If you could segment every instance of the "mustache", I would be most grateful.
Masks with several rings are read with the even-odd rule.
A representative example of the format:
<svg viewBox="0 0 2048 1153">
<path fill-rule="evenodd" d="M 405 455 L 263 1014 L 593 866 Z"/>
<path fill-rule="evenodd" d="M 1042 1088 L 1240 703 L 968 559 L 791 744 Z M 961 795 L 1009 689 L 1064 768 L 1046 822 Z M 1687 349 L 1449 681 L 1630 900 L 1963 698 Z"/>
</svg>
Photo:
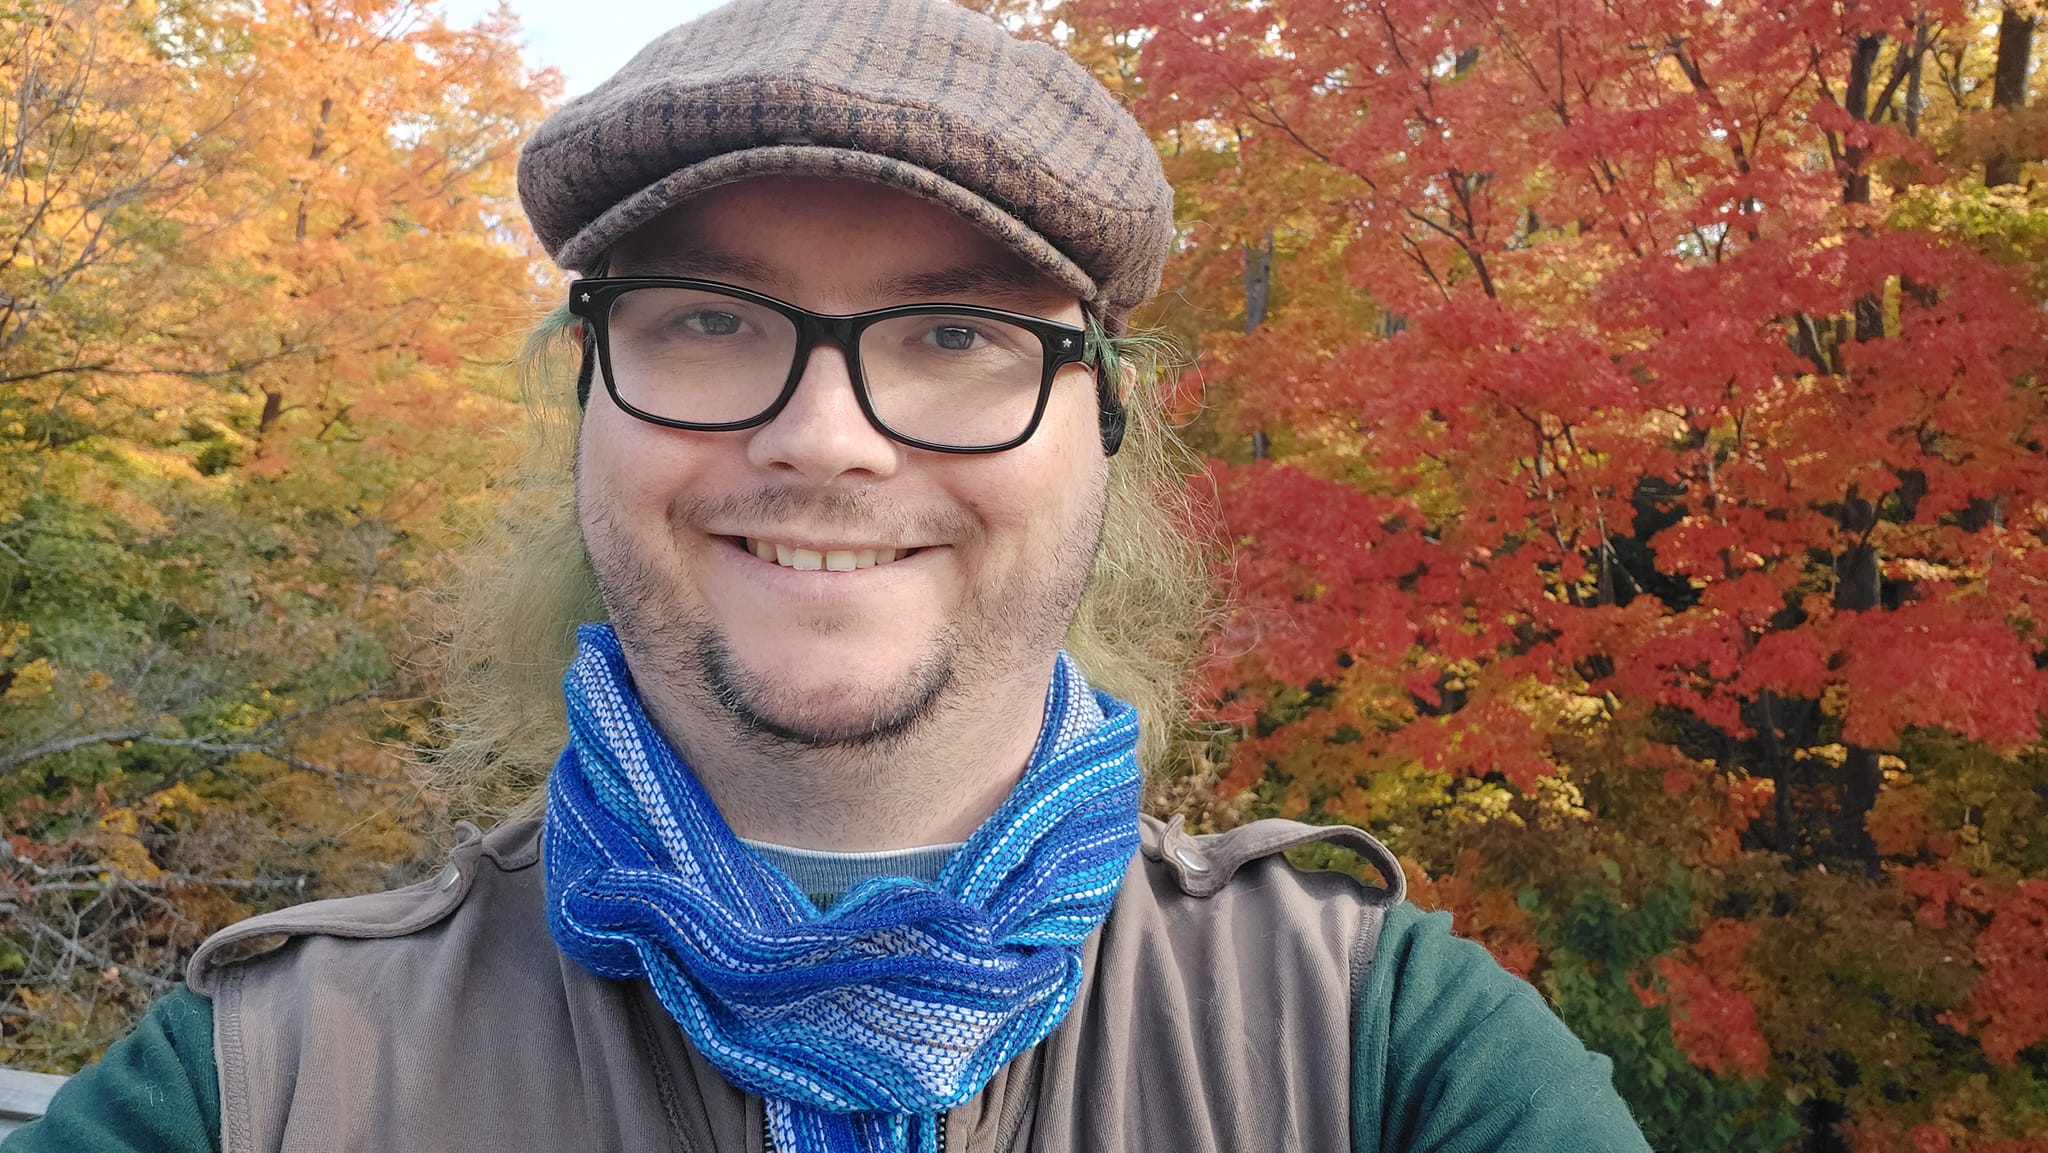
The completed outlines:
<svg viewBox="0 0 2048 1153">
<path fill-rule="evenodd" d="M 671 517 L 678 523 L 697 525 L 798 525 L 817 530 L 838 530 L 885 539 L 955 541 L 979 535 L 976 519 L 959 509 L 905 509 L 883 498 L 870 488 L 827 490 L 779 485 L 713 497 L 679 500 L 672 508 Z"/>
</svg>

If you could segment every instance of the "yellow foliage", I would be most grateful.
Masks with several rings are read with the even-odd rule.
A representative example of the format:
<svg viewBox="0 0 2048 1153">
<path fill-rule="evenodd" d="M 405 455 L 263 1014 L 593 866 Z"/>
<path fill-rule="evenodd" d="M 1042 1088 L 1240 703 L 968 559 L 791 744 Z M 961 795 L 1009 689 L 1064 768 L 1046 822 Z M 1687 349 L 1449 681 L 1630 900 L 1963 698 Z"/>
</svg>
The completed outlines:
<svg viewBox="0 0 2048 1153">
<path fill-rule="evenodd" d="M 152 794 L 144 804 L 152 819 L 160 820 L 173 817 L 179 812 L 198 813 L 209 807 L 209 803 L 201 797 L 183 780 Z"/>
<path fill-rule="evenodd" d="M 55 676 L 54 670 L 47 659 L 38 658 L 15 671 L 14 677 L 3 698 L 11 703 L 22 703 L 49 694 L 54 686 Z"/>
<path fill-rule="evenodd" d="M 132 808 L 119 807 L 107 811 L 97 823 L 103 836 L 99 838 L 100 860 L 106 871 L 102 874 L 104 878 L 116 873 L 134 879 L 152 879 L 163 874 L 147 847 L 137 836 L 141 826 L 139 814 Z"/>
<path fill-rule="evenodd" d="M 513 229 L 515 153 L 559 91 L 559 81 L 520 62 L 516 24 L 503 9 L 464 29 L 408 0 L 63 0 L 13 11 L 0 64 L 0 234 L 0 587 L 15 587 L 0 621 L 7 752 L 27 750 L 25 835 L 39 850 L 110 877 L 157 878 L 163 871 L 256 878 L 254 889 L 163 885 L 143 905 L 97 902 L 91 947 L 130 970 L 170 978 L 198 933 L 277 900 L 386 887 L 418 853 L 419 798 L 402 785 L 399 758 L 363 734 L 425 730 L 412 632 L 468 511 L 496 499 L 488 480 L 515 451 L 516 386 L 499 370 L 544 291 L 536 251 Z M 13 974 L 0 1060 L 73 1067 L 132 1006 L 80 977 Z M 91 738 L 134 731 L 169 741 Z M 231 750 L 258 743 L 286 759 Z M 17 1025 L 46 1049 L 24 1050 Z"/>
<path fill-rule="evenodd" d="M 100 830 L 120 836 L 133 836 L 139 827 L 138 816 L 132 808 L 118 807 L 107 811 L 99 818 L 97 825 Z"/>
<path fill-rule="evenodd" d="M 1562 686 L 1530 678 L 1518 684 L 1513 695 L 1518 705 L 1542 728 L 1586 727 L 1609 718 L 1608 702 L 1605 697 L 1576 692 Z"/>
</svg>

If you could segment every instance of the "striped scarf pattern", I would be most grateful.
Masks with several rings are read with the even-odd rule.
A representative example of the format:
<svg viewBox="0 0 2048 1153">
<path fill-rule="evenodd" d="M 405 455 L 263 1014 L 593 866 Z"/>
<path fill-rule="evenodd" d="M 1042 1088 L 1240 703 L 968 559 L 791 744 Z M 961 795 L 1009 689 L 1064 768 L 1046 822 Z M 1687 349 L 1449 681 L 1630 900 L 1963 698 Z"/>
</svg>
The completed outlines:
<svg viewBox="0 0 2048 1153">
<path fill-rule="evenodd" d="M 691 771 L 649 722 L 635 697 L 619 642 L 608 624 L 580 628 L 578 653 L 564 680 L 571 737 L 550 778 L 543 841 L 550 932 L 563 952 L 600 977 L 648 980 L 678 1027 L 731 1084 L 764 1098 L 774 1145 L 789 1153 L 934 1153 L 942 1113 L 972 1098 L 1005 1063 L 1046 1036 L 1067 1013 L 1082 977 L 1081 946 L 1106 916 L 1138 840 L 1137 717 L 1131 706 L 1091 689 L 1066 653 L 1058 658 L 1039 739 L 1015 791 L 948 861 L 935 884 L 888 877 L 866 880 L 821 913 L 788 878 L 740 843 Z"/>
</svg>

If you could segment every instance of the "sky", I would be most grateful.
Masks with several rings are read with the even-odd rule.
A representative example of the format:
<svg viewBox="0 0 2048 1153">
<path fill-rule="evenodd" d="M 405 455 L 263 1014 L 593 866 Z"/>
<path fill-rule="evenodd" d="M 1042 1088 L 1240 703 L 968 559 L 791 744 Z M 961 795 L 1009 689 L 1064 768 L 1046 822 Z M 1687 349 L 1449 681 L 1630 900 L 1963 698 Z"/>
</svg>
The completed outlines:
<svg viewBox="0 0 2048 1153">
<path fill-rule="evenodd" d="M 637 50 L 659 34 L 716 7 L 723 0 L 507 0 L 521 24 L 526 62 L 534 68 L 555 67 L 566 79 L 565 97 L 587 92 L 623 65 Z M 493 8 L 498 0 L 443 0 L 450 24 L 467 27 Z"/>
</svg>

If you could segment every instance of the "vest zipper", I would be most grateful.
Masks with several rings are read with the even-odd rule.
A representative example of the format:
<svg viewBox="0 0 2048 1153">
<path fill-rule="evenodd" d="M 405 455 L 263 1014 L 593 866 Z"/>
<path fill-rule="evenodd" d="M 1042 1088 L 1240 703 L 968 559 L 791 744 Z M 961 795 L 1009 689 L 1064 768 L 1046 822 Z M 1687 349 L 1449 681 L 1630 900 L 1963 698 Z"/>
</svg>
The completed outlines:
<svg viewBox="0 0 2048 1153">
<path fill-rule="evenodd" d="M 937 1148 L 940 1153 L 945 1153 L 948 1143 L 949 1121 L 948 1114 L 940 1113 L 936 1115 L 938 1132 Z M 778 1153 L 770 1124 L 764 1109 L 762 1131 L 764 1153 Z"/>
</svg>

